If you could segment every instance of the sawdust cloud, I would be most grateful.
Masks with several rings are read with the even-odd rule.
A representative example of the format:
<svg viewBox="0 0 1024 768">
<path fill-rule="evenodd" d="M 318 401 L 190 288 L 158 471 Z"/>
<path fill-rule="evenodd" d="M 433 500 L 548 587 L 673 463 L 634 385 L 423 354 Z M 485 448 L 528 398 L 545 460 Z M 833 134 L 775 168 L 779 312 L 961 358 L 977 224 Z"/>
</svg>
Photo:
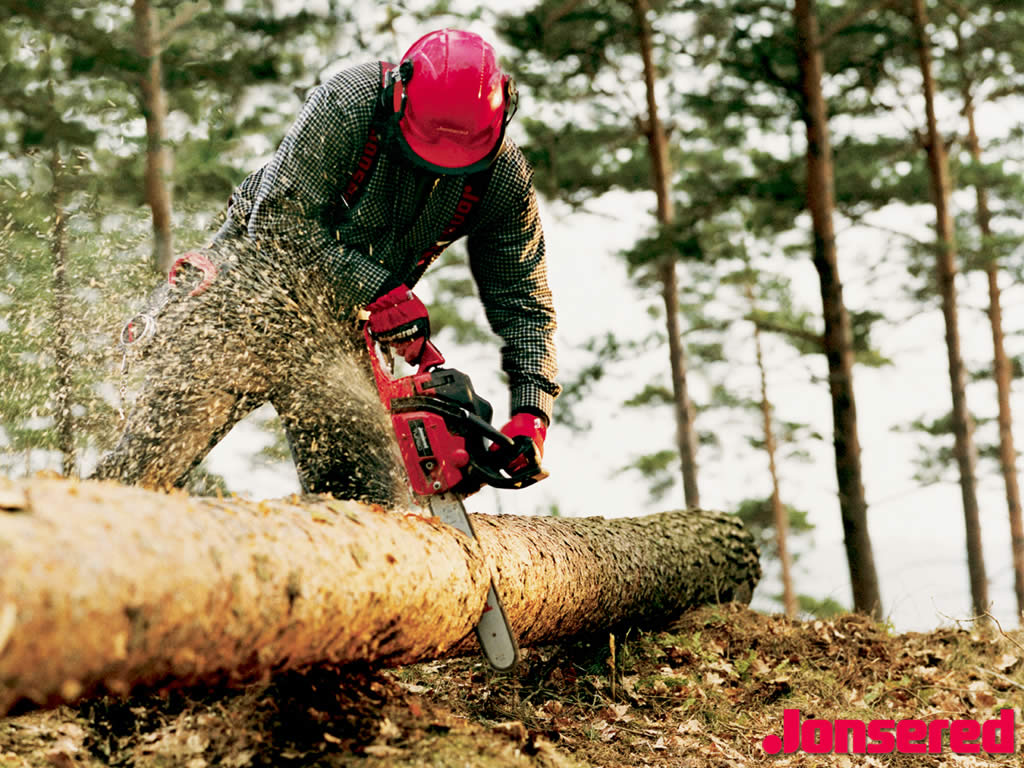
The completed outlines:
<svg viewBox="0 0 1024 768">
<path fill-rule="evenodd" d="M 183 484 L 189 473 L 239 419 L 269 400 L 277 411 L 290 437 L 303 489 L 390 506 L 403 506 L 411 500 L 390 422 L 373 384 L 363 339 L 354 317 L 346 317 L 322 267 L 299 262 L 285 250 L 243 239 L 223 240 L 207 251 L 220 271 L 214 283 L 198 297 L 186 295 L 199 281 L 198 271 L 187 268 L 174 288 L 164 285 L 151 294 L 148 309 L 167 303 L 156 310 L 158 330 L 137 356 L 145 374 L 119 447 L 101 462 L 97 475 L 154 486 Z"/>
</svg>

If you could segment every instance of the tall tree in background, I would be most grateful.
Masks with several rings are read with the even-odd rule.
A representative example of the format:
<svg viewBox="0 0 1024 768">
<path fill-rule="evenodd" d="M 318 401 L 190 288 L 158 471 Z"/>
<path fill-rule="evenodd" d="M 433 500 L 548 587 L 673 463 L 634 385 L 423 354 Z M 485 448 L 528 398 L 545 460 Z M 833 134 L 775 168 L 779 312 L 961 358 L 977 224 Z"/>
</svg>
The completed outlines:
<svg viewBox="0 0 1024 768">
<path fill-rule="evenodd" d="M 987 311 L 993 342 L 993 377 L 997 390 L 998 455 L 1009 515 L 1014 583 L 1018 617 L 1024 620 L 1024 521 L 1017 470 L 1017 453 L 1014 441 L 1011 403 L 1012 365 L 1006 350 L 1000 282 L 1003 256 L 1017 242 L 1009 243 L 995 233 L 990 202 L 990 178 L 983 172 L 983 151 L 977 128 L 977 103 L 984 98 L 985 81 L 1004 81 L 1005 54 L 1020 44 L 1024 27 L 1024 13 L 1016 6 L 1006 8 L 999 24 L 986 23 L 985 19 L 974 19 L 968 4 L 950 3 L 956 46 L 953 59 L 954 76 L 963 101 L 963 112 L 967 125 L 967 148 L 974 166 L 973 183 L 975 194 L 975 222 L 979 235 L 978 255 L 986 276 L 989 300 Z M 1015 89 L 1011 82 L 1006 87 L 991 84 L 988 88 L 1012 93 Z"/>
<path fill-rule="evenodd" d="M 789 520 L 788 513 L 782 501 L 776 457 L 776 442 L 772 403 L 769 397 L 767 372 L 760 326 L 754 321 L 753 333 L 760 388 L 760 405 L 764 445 L 768 460 L 771 489 L 770 499 L 773 524 L 775 530 L 777 554 L 780 564 L 783 593 L 783 605 L 786 615 L 792 618 L 796 616 L 798 605 L 792 578 L 792 559 L 789 549 Z M 743 292 L 749 303 L 752 317 L 758 312 L 757 301 L 750 276 L 743 283 Z"/>
<path fill-rule="evenodd" d="M 833 216 L 835 205 L 834 174 L 826 105 L 822 87 L 824 71 L 815 0 L 794 0 L 793 19 L 796 32 L 796 54 L 800 73 L 799 90 L 802 100 L 802 118 L 806 128 L 807 147 L 806 158 L 807 204 L 811 214 L 813 231 L 813 261 L 819 277 L 825 328 L 824 345 L 828 367 L 834 426 L 834 441 L 840 505 L 855 610 L 881 616 L 881 598 L 867 521 L 867 505 L 863 482 L 853 375 L 853 352 L 850 322 L 844 301 L 839 273 Z"/>
<path fill-rule="evenodd" d="M 676 203 L 673 199 L 672 147 L 659 114 L 657 91 L 671 89 L 671 83 L 659 78 L 657 58 L 671 54 L 654 46 L 649 9 L 645 0 L 582 0 L 568 3 L 544 0 L 520 17 L 503 16 L 498 31 L 523 54 L 515 63 L 517 77 L 543 107 L 544 120 L 522 120 L 530 137 L 523 150 L 537 171 L 541 192 L 577 205 L 612 188 L 655 192 L 657 237 L 651 239 L 644 261 L 630 264 L 647 284 L 656 284 L 668 342 L 676 431 L 676 444 L 687 507 L 699 505 L 693 408 L 687 385 L 687 364 L 680 323 L 676 260 L 680 257 L 673 241 Z M 642 91 L 633 86 L 639 79 L 643 84 Z"/>
<path fill-rule="evenodd" d="M 948 363 L 953 405 L 952 424 L 954 439 L 954 455 L 958 466 L 966 532 L 968 566 L 973 609 L 979 617 L 989 611 L 988 588 L 983 552 L 976 482 L 977 455 L 973 437 L 974 425 L 967 405 L 966 388 L 966 374 L 960 346 L 956 277 L 958 271 L 955 235 L 951 210 L 951 185 L 947 154 L 943 138 L 939 131 L 935 105 L 936 88 L 932 73 L 931 39 L 927 29 L 928 19 L 924 0 L 913 0 L 911 21 L 913 28 L 922 80 L 925 105 L 926 132 L 922 139 L 927 155 L 936 215 L 936 277 L 942 301 Z"/>
<path fill-rule="evenodd" d="M 65 476 L 72 476 L 75 468 L 75 439 L 73 417 L 73 393 L 72 372 L 73 358 L 71 346 L 72 329 L 69 314 L 70 295 L 68 286 L 67 265 L 68 252 L 67 223 L 65 207 L 66 185 L 63 168 L 64 160 L 59 143 L 51 149 L 52 190 L 51 195 L 53 224 L 50 248 L 53 267 L 53 300 L 54 354 L 57 379 L 54 410 L 57 423 L 58 447 L 62 457 L 62 471 Z"/>
<path fill-rule="evenodd" d="M 67 185 L 64 170 L 64 142 L 59 136 L 51 137 L 50 156 L 51 190 L 50 199 L 52 226 L 50 241 L 50 252 L 52 259 L 53 353 L 56 371 L 56 387 L 54 393 L 54 411 L 57 435 L 57 447 L 60 452 L 62 473 L 66 476 L 72 476 L 75 468 L 75 430 L 72 410 L 74 402 L 72 374 L 73 359 L 71 345 L 72 328 L 69 313 L 69 294 L 67 270 L 68 246 L 66 205 Z M 55 72 L 52 63 L 52 41 L 48 41 L 46 53 L 42 58 L 43 71 L 49 70 L 50 77 L 47 83 L 47 93 L 51 105 L 56 104 Z M 49 121 L 52 126 L 54 122 L 52 114 Z"/>
<path fill-rule="evenodd" d="M 687 384 L 687 365 L 679 319 L 679 298 L 675 254 L 669 252 L 658 257 L 656 269 L 661 286 L 668 343 L 676 427 L 676 442 L 679 454 L 686 507 L 697 508 L 700 504 L 697 476 L 696 444 L 693 408 Z M 647 0 L 632 0 L 633 9 L 643 66 L 647 115 L 644 125 L 652 169 L 653 186 L 656 194 L 658 223 L 662 228 L 670 229 L 675 219 L 670 186 L 671 167 L 664 127 L 659 115 L 656 94 L 657 75 L 652 50 L 652 31 L 647 17 L 649 10 Z"/>
<path fill-rule="evenodd" d="M 171 193 L 172 158 L 166 135 L 167 99 L 163 84 L 162 45 L 158 15 L 149 0 L 134 0 L 132 7 L 135 24 L 135 47 L 144 64 L 139 80 L 141 110 L 146 122 L 146 145 L 145 196 L 151 211 L 154 239 L 153 258 L 155 269 L 163 274 L 169 270 L 174 257 L 171 221 L 172 210 Z"/>
</svg>

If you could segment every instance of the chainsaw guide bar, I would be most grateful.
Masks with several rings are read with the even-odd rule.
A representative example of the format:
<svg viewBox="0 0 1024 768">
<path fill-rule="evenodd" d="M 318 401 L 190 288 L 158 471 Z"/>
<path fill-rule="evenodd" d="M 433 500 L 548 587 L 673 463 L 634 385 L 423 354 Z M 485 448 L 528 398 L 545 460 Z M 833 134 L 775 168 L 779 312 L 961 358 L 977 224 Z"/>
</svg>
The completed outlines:
<svg viewBox="0 0 1024 768">
<path fill-rule="evenodd" d="M 426 501 L 433 515 L 470 538 L 477 539 L 462 499 L 486 485 L 501 489 L 515 489 L 529 486 L 548 475 L 540 467 L 538 452 L 532 440 L 524 435 L 512 439 L 491 426 L 492 406 L 475 392 L 468 376 L 456 370 L 441 367 L 445 361 L 435 347 L 426 340 L 419 371 L 409 376 L 394 378 L 381 360 L 367 326 L 364 331 L 375 381 L 381 401 L 389 413 L 412 492 Z M 485 658 L 496 671 L 506 672 L 513 670 L 520 660 L 519 648 L 492 577 L 484 609 L 475 630 Z M 515 460 L 520 460 L 518 471 L 512 472 L 506 468 Z"/>
<path fill-rule="evenodd" d="M 489 663 L 495 670 L 503 672 L 512 671 L 519 663 L 520 655 L 517 641 L 512 631 L 492 578 L 488 591 L 485 609 L 475 629 L 482 650 Z M 429 498 L 429 505 L 433 514 L 443 522 L 471 538 L 477 539 L 470 520 L 461 499 L 453 494 L 439 494 Z"/>
</svg>

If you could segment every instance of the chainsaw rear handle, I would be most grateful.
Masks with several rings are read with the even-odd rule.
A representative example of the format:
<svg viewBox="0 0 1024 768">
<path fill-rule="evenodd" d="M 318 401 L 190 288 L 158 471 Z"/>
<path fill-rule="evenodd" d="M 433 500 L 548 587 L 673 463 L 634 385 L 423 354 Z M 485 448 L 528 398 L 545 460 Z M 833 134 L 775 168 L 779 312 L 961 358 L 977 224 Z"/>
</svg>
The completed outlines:
<svg viewBox="0 0 1024 768">
<path fill-rule="evenodd" d="M 495 428 L 487 419 L 449 399 L 429 396 L 412 395 L 399 397 L 391 401 L 392 418 L 411 413 L 429 413 L 439 415 L 454 433 L 463 437 L 466 453 L 466 463 L 462 471 L 462 480 L 451 489 L 458 493 L 471 494 L 485 484 L 498 489 L 521 489 L 549 476 L 541 468 L 534 441 L 528 436 L 509 437 Z M 526 457 L 525 468 L 517 472 L 509 472 L 506 468 L 520 456 Z M 499 447 L 492 451 L 494 444 Z"/>
<path fill-rule="evenodd" d="M 464 418 L 479 431 L 482 436 L 499 446 L 498 452 L 503 454 L 515 446 L 515 439 L 508 436 L 496 428 L 488 421 L 469 411 L 465 411 Z"/>
</svg>

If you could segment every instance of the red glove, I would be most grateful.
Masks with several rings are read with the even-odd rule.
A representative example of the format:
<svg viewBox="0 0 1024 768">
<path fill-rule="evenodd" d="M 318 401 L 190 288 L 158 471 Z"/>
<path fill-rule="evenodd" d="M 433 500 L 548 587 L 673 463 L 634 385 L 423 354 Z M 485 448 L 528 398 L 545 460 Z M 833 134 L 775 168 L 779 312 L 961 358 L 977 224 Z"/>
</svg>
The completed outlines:
<svg viewBox="0 0 1024 768">
<path fill-rule="evenodd" d="M 424 346 L 430 335 L 430 328 L 428 315 L 425 305 L 404 285 L 400 285 L 377 299 L 366 307 L 370 314 L 368 324 L 371 335 L 378 341 L 391 346 L 409 363 L 415 363 L 421 356 Z"/>
<path fill-rule="evenodd" d="M 546 437 L 547 427 L 544 419 L 531 413 L 525 412 L 518 412 L 511 419 L 500 431 L 507 436 L 513 438 L 520 436 L 525 436 L 531 438 L 536 449 L 536 457 L 538 465 L 543 455 L 544 442 Z M 523 471 L 528 465 L 528 460 L 526 456 L 520 454 L 508 467 L 509 471 L 515 473 Z M 499 450 L 499 445 L 493 444 L 490 450 Z"/>
</svg>

